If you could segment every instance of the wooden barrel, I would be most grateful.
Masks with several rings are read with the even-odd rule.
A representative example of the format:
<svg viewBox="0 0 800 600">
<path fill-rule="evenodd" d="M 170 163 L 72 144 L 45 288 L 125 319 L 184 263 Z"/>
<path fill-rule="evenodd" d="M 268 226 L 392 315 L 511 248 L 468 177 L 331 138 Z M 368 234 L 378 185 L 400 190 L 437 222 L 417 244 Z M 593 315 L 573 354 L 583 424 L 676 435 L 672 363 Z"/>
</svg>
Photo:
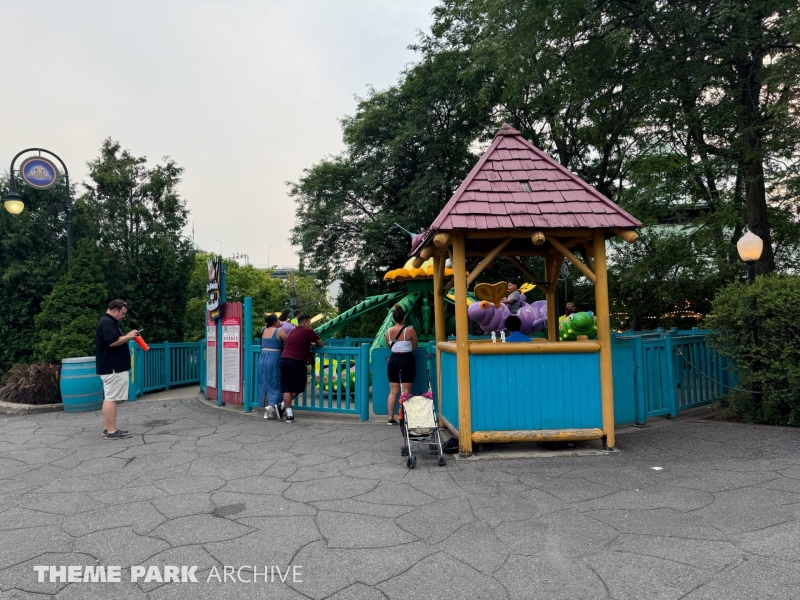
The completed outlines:
<svg viewBox="0 0 800 600">
<path fill-rule="evenodd" d="M 65 412 L 75 412 L 94 411 L 102 408 L 103 398 L 103 385 L 100 376 L 96 374 L 96 361 L 94 357 L 63 358 L 60 379 L 60 388 Z"/>
</svg>

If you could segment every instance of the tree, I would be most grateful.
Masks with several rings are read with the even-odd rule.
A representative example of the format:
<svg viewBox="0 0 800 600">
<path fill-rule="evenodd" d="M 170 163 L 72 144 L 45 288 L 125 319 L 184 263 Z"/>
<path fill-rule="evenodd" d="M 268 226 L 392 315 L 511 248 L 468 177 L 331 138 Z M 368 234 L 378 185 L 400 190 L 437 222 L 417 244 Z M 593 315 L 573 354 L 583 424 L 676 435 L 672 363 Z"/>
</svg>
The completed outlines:
<svg viewBox="0 0 800 600">
<path fill-rule="evenodd" d="M 177 189 L 183 170 L 167 156 L 162 164 L 147 169 L 145 157 L 135 157 L 115 141 L 106 138 L 101 148 L 99 157 L 89 163 L 91 183 L 79 206 L 81 226 L 86 235 L 95 236 L 99 243 L 101 265 L 106 276 L 106 284 L 110 296 L 125 299 L 129 306 L 129 319 L 135 326 L 147 329 L 149 338 L 154 341 L 183 339 L 183 317 L 188 299 L 189 278 L 194 264 L 194 253 L 190 241 L 181 234 L 187 222 L 188 210 Z"/>
<path fill-rule="evenodd" d="M 235 260 L 224 261 L 226 272 L 227 302 L 242 302 L 246 296 L 252 298 L 253 306 L 252 316 L 254 336 L 262 328 L 265 314 L 279 312 L 289 305 L 289 286 L 287 281 L 273 278 L 273 269 L 259 270 L 252 265 L 240 266 Z M 184 321 L 185 341 L 195 341 L 205 337 L 204 322 L 205 308 L 207 299 L 206 288 L 208 278 L 207 263 L 208 254 L 197 254 L 194 259 L 194 264 L 188 288 L 189 300 L 186 306 Z M 304 277 L 300 276 L 296 277 L 299 307 L 313 316 L 321 312 L 330 317 L 334 312 L 325 299 L 325 289 L 321 282 L 308 275 Z"/>
<path fill-rule="evenodd" d="M 33 357 L 33 343 L 35 336 L 34 316 L 39 312 L 42 301 L 51 291 L 56 282 L 66 271 L 66 241 L 63 215 L 55 215 L 47 212 L 47 207 L 63 201 L 66 190 L 63 180 L 50 190 L 38 190 L 25 185 L 18 185 L 26 209 L 19 215 L 13 216 L 0 208 L 0 312 L 5 316 L 0 321 L 0 373 L 7 371 L 13 364 L 30 362 Z M 8 179 L 0 179 L 0 190 L 7 187 Z"/>
<path fill-rule="evenodd" d="M 35 354 L 37 358 L 50 362 L 58 362 L 67 357 L 92 356 L 95 351 L 95 330 L 98 319 L 104 310 L 107 297 L 103 274 L 99 264 L 97 249 L 93 240 L 83 239 L 78 244 L 72 256 L 72 265 L 70 270 L 62 276 L 42 303 L 42 311 L 34 317 L 36 332 Z"/>
</svg>

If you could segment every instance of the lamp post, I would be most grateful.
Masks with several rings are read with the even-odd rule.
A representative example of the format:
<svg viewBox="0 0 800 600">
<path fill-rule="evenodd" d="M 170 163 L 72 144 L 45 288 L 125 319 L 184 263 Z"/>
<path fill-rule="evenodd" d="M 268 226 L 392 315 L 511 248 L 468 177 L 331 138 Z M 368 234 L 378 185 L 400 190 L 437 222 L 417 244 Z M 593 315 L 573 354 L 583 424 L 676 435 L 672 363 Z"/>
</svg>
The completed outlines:
<svg viewBox="0 0 800 600">
<path fill-rule="evenodd" d="M 272 246 L 270 246 L 267 251 L 268 257 L 268 261 L 267 265 L 269 269 L 271 266 L 269 258 L 270 252 Z"/>
<path fill-rule="evenodd" d="M 755 266 L 763 251 L 763 240 L 758 236 L 751 232 L 746 232 L 737 242 L 737 249 L 740 257 L 748 268 L 748 277 L 750 284 L 753 284 L 755 279 Z"/>
<path fill-rule="evenodd" d="M 20 177 L 32 187 L 39 189 L 48 189 L 57 183 L 58 174 L 53 164 L 48 160 L 41 157 L 42 152 L 49 154 L 58 160 L 63 169 L 66 186 L 65 202 L 63 206 L 55 204 L 57 212 L 64 212 L 66 216 L 67 250 L 67 265 L 69 271 L 71 264 L 72 238 L 73 234 L 72 207 L 70 192 L 68 169 L 62 159 L 51 151 L 41 148 L 28 148 L 16 154 L 12 160 L 9 172 L 10 178 L 8 191 L 5 197 L 4 207 L 11 214 L 15 216 L 21 213 L 24 209 L 24 204 L 16 186 L 14 174 L 14 166 L 18 158 L 22 155 L 29 152 L 38 152 L 40 157 L 32 157 L 25 160 L 20 170 Z M 31 179 L 30 175 L 22 172 L 28 163 L 32 163 L 34 167 L 33 171 L 37 171 L 45 175 L 45 178 L 39 180 Z M 53 173 L 48 173 L 48 166 L 53 169 Z M 35 165 L 37 161 L 44 164 Z"/>
</svg>

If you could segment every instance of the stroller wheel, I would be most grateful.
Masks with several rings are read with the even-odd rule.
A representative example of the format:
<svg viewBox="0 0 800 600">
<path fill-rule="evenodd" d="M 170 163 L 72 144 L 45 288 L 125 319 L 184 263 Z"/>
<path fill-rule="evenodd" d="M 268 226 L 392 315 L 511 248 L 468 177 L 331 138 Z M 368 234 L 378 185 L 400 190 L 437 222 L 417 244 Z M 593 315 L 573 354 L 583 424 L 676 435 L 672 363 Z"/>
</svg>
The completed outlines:
<svg viewBox="0 0 800 600">
<path fill-rule="evenodd" d="M 407 459 L 406 464 L 407 468 L 411 469 L 415 468 L 416 464 L 416 460 L 410 456 Z"/>
<path fill-rule="evenodd" d="M 442 466 L 446 466 L 446 459 L 443 457 L 439 457 L 438 461 L 438 465 L 441 467 Z"/>
<path fill-rule="evenodd" d="M 409 455 L 408 449 L 404 444 L 401 449 L 401 457 L 402 455 L 404 457 Z"/>
</svg>

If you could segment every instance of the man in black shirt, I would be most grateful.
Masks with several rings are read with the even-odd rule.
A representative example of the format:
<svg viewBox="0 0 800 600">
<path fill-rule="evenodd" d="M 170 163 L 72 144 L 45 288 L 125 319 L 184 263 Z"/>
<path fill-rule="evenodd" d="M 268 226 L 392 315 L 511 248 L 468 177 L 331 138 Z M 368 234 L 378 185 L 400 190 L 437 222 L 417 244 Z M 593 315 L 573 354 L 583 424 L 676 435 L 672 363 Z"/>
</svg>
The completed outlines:
<svg viewBox="0 0 800 600">
<path fill-rule="evenodd" d="M 109 303 L 107 312 L 101 316 L 96 328 L 96 373 L 102 377 L 104 391 L 104 400 L 102 409 L 105 427 L 103 437 L 110 440 L 130 437 L 129 432 L 116 429 L 117 402 L 128 401 L 128 391 L 129 373 L 131 366 L 127 342 L 140 334 L 136 329 L 123 336 L 119 323 L 127 314 L 127 304 L 121 300 L 113 300 Z"/>
</svg>

